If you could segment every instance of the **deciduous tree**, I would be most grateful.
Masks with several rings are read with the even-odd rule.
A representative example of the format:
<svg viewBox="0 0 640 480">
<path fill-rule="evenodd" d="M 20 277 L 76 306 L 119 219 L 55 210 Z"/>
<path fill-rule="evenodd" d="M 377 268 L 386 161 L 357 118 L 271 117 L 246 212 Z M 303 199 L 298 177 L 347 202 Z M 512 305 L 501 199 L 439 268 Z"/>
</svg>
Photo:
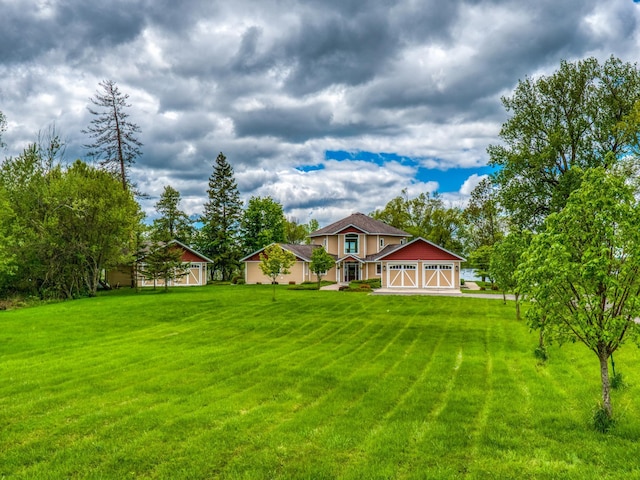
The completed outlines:
<svg viewBox="0 0 640 480">
<path fill-rule="evenodd" d="M 412 199 L 408 195 L 406 189 L 401 192 L 401 195 L 388 202 L 384 209 L 373 212 L 372 217 L 409 233 L 414 237 L 422 237 L 452 251 L 462 251 L 462 244 L 459 238 L 459 233 L 462 219 L 460 209 L 447 207 L 441 197 L 436 193 L 423 193 Z"/>
<path fill-rule="evenodd" d="M 85 145 L 85 148 L 89 149 L 89 156 L 97 158 L 105 169 L 119 175 L 123 188 L 127 189 L 129 179 L 127 169 L 134 164 L 136 159 L 142 155 L 142 144 L 139 140 L 140 129 L 138 125 L 129 120 L 129 115 L 127 111 L 131 106 L 127 101 L 130 95 L 121 93 L 114 80 L 104 80 L 98 84 L 101 88 L 90 101 L 93 107 L 89 106 L 88 110 L 94 117 L 88 128 L 82 131 L 92 139 L 92 143 Z"/>
<path fill-rule="evenodd" d="M 275 301 L 275 286 L 277 282 L 277 278 L 281 275 L 286 275 L 290 273 L 290 267 L 295 263 L 296 259 L 294 254 L 274 243 L 265 248 L 265 250 L 259 255 L 260 260 L 259 267 L 263 274 L 267 276 L 272 280 L 273 288 L 273 295 L 272 300 Z"/>
<path fill-rule="evenodd" d="M 565 204 L 571 192 L 579 186 L 581 177 L 575 174 L 575 167 L 588 168 L 599 166 L 607 168 L 630 152 L 636 145 L 639 131 L 638 123 L 629 123 L 625 129 L 619 126 L 629 115 L 640 99 L 640 74 L 635 64 L 624 63 L 619 59 L 612 57 L 601 65 L 594 57 L 572 63 L 563 61 L 555 73 L 537 78 L 527 78 L 519 82 L 512 96 L 503 98 L 503 104 L 511 116 L 503 125 L 500 134 L 502 144 L 489 146 L 490 164 L 499 168 L 494 177 L 500 191 L 500 202 L 509 214 L 511 222 L 519 228 L 537 231 L 548 214 L 559 211 Z"/>
<path fill-rule="evenodd" d="M 244 249 L 247 254 L 257 251 L 267 245 L 273 243 L 285 241 L 285 220 L 282 205 L 269 197 L 251 197 L 245 210 L 241 225 L 241 229 Z"/>
<path fill-rule="evenodd" d="M 521 317 L 520 310 L 520 294 L 517 288 L 517 283 L 515 273 L 521 262 L 522 255 L 528 246 L 531 240 L 531 234 L 527 231 L 512 231 L 505 237 L 493 245 L 490 261 L 490 265 L 489 270 L 492 278 L 494 278 L 500 288 L 503 292 L 503 299 L 506 304 L 506 292 L 512 292 L 515 296 L 516 312 L 516 316 L 519 321 Z"/>
<path fill-rule="evenodd" d="M 311 258 L 310 269 L 317 276 L 318 288 L 320 290 L 322 277 L 335 265 L 336 260 L 329 254 L 326 251 L 321 245 L 320 247 L 314 248 Z"/>
<path fill-rule="evenodd" d="M 588 347 L 598 358 L 602 389 L 602 406 L 608 417 L 612 415 L 608 361 L 629 336 L 637 338 L 639 327 L 634 320 L 640 316 L 640 215 L 640 208 L 633 189 L 627 181 L 627 175 L 618 171 L 607 172 L 603 166 L 583 172 L 575 171 L 576 177 L 582 177 L 581 186 L 570 195 L 564 208 L 546 219 L 542 232 L 535 236 L 523 256 L 524 261 L 517 273 L 518 287 L 532 303 L 526 314 L 534 328 L 539 328 L 539 318 L 545 318 L 545 330 L 549 341 L 579 341 Z"/>
</svg>

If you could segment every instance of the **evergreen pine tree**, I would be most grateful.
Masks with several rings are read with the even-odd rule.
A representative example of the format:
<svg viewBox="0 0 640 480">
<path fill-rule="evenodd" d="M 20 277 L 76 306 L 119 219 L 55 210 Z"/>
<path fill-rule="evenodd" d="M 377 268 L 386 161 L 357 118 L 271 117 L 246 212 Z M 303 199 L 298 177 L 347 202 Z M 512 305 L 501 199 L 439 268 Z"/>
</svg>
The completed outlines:
<svg viewBox="0 0 640 480">
<path fill-rule="evenodd" d="M 223 280 L 229 280 L 238 267 L 241 254 L 238 238 L 239 228 L 242 215 L 242 205 L 232 167 L 221 152 L 217 157 L 209 181 L 208 195 L 209 200 L 204 206 L 204 213 L 201 219 L 203 225 L 198 245 L 201 251 L 214 262 L 212 272 L 219 272 Z"/>
<path fill-rule="evenodd" d="M 119 174 L 124 189 L 126 190 L 128 185 L 128 176 L 126 168 L 131 166 L 142 153 L 141 149 L 142 145 L 137 136 L 140 132 L 139 126 L 128 119 L 129 115 L 126 110 L 132 106 L 126 102 L 130 95 L 120 92 L 115 82 L 110 79 L 99 83 L 103 91 L 96 92 L 95 98 L 90 98 L 91 103 L 97 108 L 88 107 L 89 112 L 95 116 L 87 129 L 82 131 L 93 139 L 93 143 L 84 146 L 89 149 L 89 155 L 99 159 L 102 166 L 109 171 Z"/>
<path fill-rule="evenodd" d="M 179 209 L 179 204 L 181 200 L 179 192 L 170 186 L 166 186 L 159 200 L 154 207 L 161 216 L 153 221 L 153 236 L 158 240 L 166 242 L 173 240 L 177 240 L 189 246 L 193 237 L 193 229 L 192 222 L 186 213 Z"/>
</svg>

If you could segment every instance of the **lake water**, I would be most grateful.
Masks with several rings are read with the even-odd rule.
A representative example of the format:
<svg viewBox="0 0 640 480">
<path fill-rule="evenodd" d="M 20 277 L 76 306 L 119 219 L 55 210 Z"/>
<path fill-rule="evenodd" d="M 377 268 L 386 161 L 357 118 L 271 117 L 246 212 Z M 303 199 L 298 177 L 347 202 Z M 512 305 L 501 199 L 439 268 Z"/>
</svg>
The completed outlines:
<svg viewBox="0 0 640 480">
<path fill-rule="evenodd" d="M 461 269 L 460 272 L 460 277 L 466 281 L 480 281 L 481 279 L 480 277 L 475 274 L 475 270 L 473 269 Z"/>
</svg>

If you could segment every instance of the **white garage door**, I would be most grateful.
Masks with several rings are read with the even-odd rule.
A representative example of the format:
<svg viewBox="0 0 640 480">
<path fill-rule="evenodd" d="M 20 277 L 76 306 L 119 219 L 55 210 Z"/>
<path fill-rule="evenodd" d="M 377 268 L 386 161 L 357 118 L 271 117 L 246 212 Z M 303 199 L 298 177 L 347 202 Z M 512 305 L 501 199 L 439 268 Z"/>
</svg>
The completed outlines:
<svg viewBox="0 0 640 480">
<path fill-rule="evenodd" d="M 424 288 L 454 288 L 454 273 L 453 264 L 424 264 Z"/>
<path fill-rule="evenodd" d="M 418 283 L 417 280 L 417 264 L 391 264 L 387 266 L 387 283 L 388 287 L 401 288 L 417 288 Z"/>
</svg>

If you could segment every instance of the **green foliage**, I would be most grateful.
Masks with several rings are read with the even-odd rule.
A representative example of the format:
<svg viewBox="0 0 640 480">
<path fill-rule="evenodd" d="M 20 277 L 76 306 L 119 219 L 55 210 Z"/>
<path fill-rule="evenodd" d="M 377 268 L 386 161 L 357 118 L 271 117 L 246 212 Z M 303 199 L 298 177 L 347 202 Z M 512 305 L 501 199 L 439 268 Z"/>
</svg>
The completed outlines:
<svg viewBox="0 0 640 480">
<path fill-rule="evenodd" d="M 203 226 L 197 239 L 196 243 L 200 251 L 213 261 L 212 273 L 218 272 L 222 280 L 229 280 L 239 268 L 241 253 L 239 233 L 242 216 L 242 205 L 232 166 L 227 160 L 223 153 L 218 153 L 208 185 L 208 200 L 204 206 L 204 212 L 201 218 Z"/>
<path fill-rule="evenodd" d="M 127 168 L 134 164 L 136 158 L 142 155 L 142 144 L 137 137 L 140 132 L 139 126 L 129 120 L 127 109 L 132 106 L 126 102 L 130 95 L 121 93 L 114 81 L 106 80 L 99 83 L 100 89 L 90 101 L 95 108 L 88 107 L 88 110 L 94 117 L 87 129 L 82 131 L 93 139 L 93 143 L 84 146 L 89 150 L 88 155 L 100 160 L 100 165 L 111 172 L 119 174 L 123 188 L 127 189 L 128 181 L 128 175 Z"/>
<path fill-rule="evenodd" d="M 504 236 L 504 226 L 505 220 L 502 215 L 495 189 L 490 179 L 485 178 L 473 190 L 467 206 L 462 213 L 463 227 L 461 234 L 465 241 L 466 251 L 472 251 L 484 246 L 492 246 Z"/>
<path fill-rule="evenodd" d="M 531 240 L 531 234 L 527 231 L 512 231 L 504 238 L 493 246 L 490 261 L 489 271 L 491 276 L 497 283 L 500 289 L 504 292 L 514 292 L 516 296 L 516 308 L 517 318 L 520 319 L 520 309 L 519 292 L 517 288 L 517 282 L 515 274 L 522 260 L 522 255 L 528 246 Z"/>
<path fill-rule="evenodd" d="M 352 286 L 358 288 L 362 285 L 366 285 L 371 289 L 376 289 L 381 288 L 381 279 L 379 278 L 371 278 L 373 279 L 362 280 L 358 280 L 350 282 L 350 286 Z"/>
<path fill-rule="evenodd" d="M 172 243 L 161 242 L 151 244 L 148 253 L 139 261 L 137 271 L 143 278 L 154 281 L 154 290 L 158 280 L 162 280 L 164 285 L 164 290 L 167 291 L 170 282 L 188 274 L 189 264 L 183 263 L 181 259 L 183 250 Z"/>
<path fill-rule="evenodd" d="M 311 262 L 309 267 L 311 272 L 317 276 L 317 280 L 318 288 L 320 288 L 322 277 L 328 271 L 335 266 L 335 259 L 331 255 L 327 253 L 323 246 L 319 246 L 321 247 L 314 248 L 311 258 Z"/>
<path fill-rule="evenodd" d="M 527 313 L 532 328 L 541 328 L 540 319 L 544 319 L 545 335 L 560 342 L 569 340 L 583 342 L 599 359 L 603 393 L 603 405 L 610 410 L 609 385 L 607 361 L 628 337 L 637 338 L 638 326 L 633 319 L 640 317 L 640 275 L 640 206 L 636 200 L 633 188 L 627 183 L 625 174 L 607 172 L 601 167 L 585 172 L 581 187 L 573 192 L 562 211 L 549 215 L 543 232 L 535 236 L 523 256 L 523 262 L 517 272 L 518 288 L 532 301 Z"/>
<path fill-rule="evenodd" d="M 624 378 L 624 374 L 616 372 L 610 377 L 611 387 L 612 389 L 617 390 L 623 389 L 628 387 L 628 386 Z"/>
<path fill-rule="evenodd" d="M 599 402 L 593 409 L 591 418 L 591 422 L 595 430 L 600 433 L 607 433 L 615 426 L 616 422 L 606 407 L 606 406 Z"/>
<path fill-rule="evenodd" d="M 3 245 L 5 258 L 13 259 L 10 276 L 0 274 L 5 289 L 38 294 L 43 297 L 73 298 L 83 295 L 95 295 L 102 270 L 125 260 L 130 249 L 129 242 L 138 226 L 141 216 L 138 206 L 131 194 L 123 189 L 111 174 L 96 169 L 78 161 L 66 168 L 53 164 L 36 145 L 31 145 L 19 157 L 6 159 L 0 170 L 1 183 L 10 214 L 4 229 L 13 240 Z"/>
<path fill-rule="evenodd" d="M 263 274 L 270 277 L 274 286 L 273 293 L 273 299 L 275 302 L 275 286 L 278 276 L 289 274 L 291 266 L 295 263 L 296 259 L 295 255 L 287 250 L 285 250 L 277 244 L 272 244 L 264 249 L 264 251 L 259 255 L 260 260 L 259 267 Z"/>
<path fill-rule="evenodd" d="M 289 285 L 288 290 L 301 290 L 308 291 L 312 290 L 315 291 L 325 286 L 336 284 L 334 282 L 322 280 L 319 287 L 318 282 L 304 282 L 300 284 L 293 285 Z"/>
<path fill-rule="evenodd" d="M 190 245 L 194 235 L 194 230 L 192 222 L 187 214 L 178 208 L 181 200 L 181 194 L 169 185 L 164 187 L 163 193 L 155 206 L 156 211 L 160 217 L 154 219 L 152 233 L 153 238 L 159 241 L 168 242 L 172 240 L 177 240 L 187 245 Z"/>
<path fill-rule="evenodd" d="M 246 208 L 241 224 L 241 233 L 243 241 L 245 254 L 249 254 L 257 251 L 269 244 L 285 241 L 285 219 L 282 205 L 275 201 L 270 197 L 251 197 Z"/>
<path fill-rule="evenodd" d="M 587 168 L 602 166 L 607 168 L 634 151 L 640 129 L 639 123 L 629 119 L 640 99 L 640 74 L 635 66 L 612 57 L 602 64 L 591 58 L 571 63 L 563 61 L 555 73 L 535 79 L 529 78 L 519 82 L 512 97 L 503 98 L 503 104 L 511 116 L 503 125 L 500 134 L 502 144 L 489 146 L 490 164 L 499 168 L 493 177 L 500 190 L 500 202 L 509 213 L 511 223 L 521 229 L 539 230 L 546 216 L 563 208 L 571 192 L 580 185 L 581 178 L 576 167 Z"/>
<path fill-rule="evenodd" d="M 542 363 L 546 362 L 548 359 L 548 353 L 547 348 L 543 345 L 538 345 L 534 350 L 534 356 Z"/>
<path fill-rule="evenodd" d="M 494 280 L 491 274 L 490 267 L 491 260 L 493 253 L 493 246 L 487 245 L 483 245 L 469 254 L 469 263 L 474 269 L 476 275 L 480 277 L 483 284 L 488 277 L 492 285 Z"/>
<path fill-rule="evenodd" d="M 377 210 L 370 215 L 374 218 L 405 231 L 414 237 L 422 237 L 450 251 L 462 251 L 462 244 L 459 238 L 462 222 L 462 214 L 460 209 L 446 207 L 443 201 L 437 193 L 422 193 L 415 198 L 410 199 L 405 188 L 399 196 L 389 201 L 383 210 Z"/>
</svg>

